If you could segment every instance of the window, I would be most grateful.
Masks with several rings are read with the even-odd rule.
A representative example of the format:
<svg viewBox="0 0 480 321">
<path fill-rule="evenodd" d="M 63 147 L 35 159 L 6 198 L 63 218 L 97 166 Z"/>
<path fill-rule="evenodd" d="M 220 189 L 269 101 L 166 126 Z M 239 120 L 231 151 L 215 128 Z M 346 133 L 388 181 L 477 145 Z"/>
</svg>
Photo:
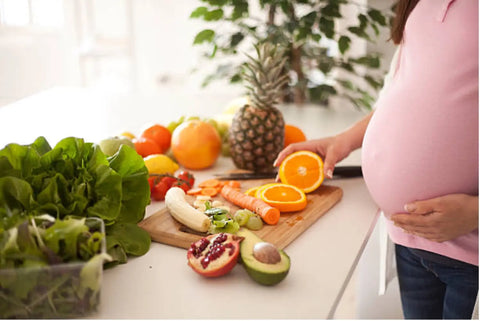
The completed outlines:
<svg viewBox="0 0 480 321">
<path fill-rule="evenodd" d="M 0 0 L 0 26 L 21 27 L 54 27 L 58 28 L 63 26 L 63 5 L 62 0 Z"/>
</svg>

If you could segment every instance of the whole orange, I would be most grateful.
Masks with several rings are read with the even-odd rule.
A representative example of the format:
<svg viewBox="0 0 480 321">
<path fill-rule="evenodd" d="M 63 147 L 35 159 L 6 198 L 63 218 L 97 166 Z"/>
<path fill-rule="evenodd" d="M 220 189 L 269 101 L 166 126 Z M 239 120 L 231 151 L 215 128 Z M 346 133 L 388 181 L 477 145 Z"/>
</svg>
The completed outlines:
<svg viewBox="0 0 480 321">
<path fill-rule="evenodd" d="M 179 125 L 172 134 L 171 149 L 177 162 L 186 168 L 191 169 L 204 169 L 213 165 L 217 159 L 221 151 L 221 139 L 216 129 L 211 124 L 198 120 L 190 120 Z"/>
<path fill-rule="evenodd" d="M 306 137 L 302 130 L 294 125 L 287 124 L 286 123 L 285 128 L 284 148 L 293 143 L 301 142 L 306 141 Z"/>
<path fill-rule="evenodd" d="M 147 128 L 142 132 L 140 136 L 143 137 L 150 139 L 156 142 L 157 144 L 161 149 L 161 153 L 163 153 L 167 152 L 170 147 L 171 141 L 171 134 L 169 130 L 165 127 L 161 125 L 157 124 L 156 124 Z"/>
<path fill-rule="evenodd" d="M 142 157 L 146 157 L 153 154 L 161 154 L 161 150 L 162 150 L 154 140 L 144 137 L 140 137 L 133 140 L 134 145 L 137 153 L 141 155 Z"/>
</svg>

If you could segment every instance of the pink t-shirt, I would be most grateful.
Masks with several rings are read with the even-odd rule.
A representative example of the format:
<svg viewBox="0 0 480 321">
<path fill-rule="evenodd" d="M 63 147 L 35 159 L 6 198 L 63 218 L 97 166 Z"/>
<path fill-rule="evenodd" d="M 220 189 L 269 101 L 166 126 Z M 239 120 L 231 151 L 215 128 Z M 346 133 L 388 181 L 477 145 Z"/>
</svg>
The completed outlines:
<svg viewBox="0 0 480 321">
<path fill-rule="evenodd" d="M 454 193 L 478 194 L 478 0 L 421 0 L 410 15 L 407 21 L 395 73 L 388 87 L 377 100 L 377 108 L 367 128 L 362 147 L 362 165 L 365 181 L 374 200 L 388 217 L 394 213 L 404 213 L 404 205 L 416 200 L 423 200 Z M 478 230 L 450 241 L 439 243 L 405 233 L 387 220 L 389 235 L 393 242 L 409 247 L 423 249 L 473 264 L 478 265 Z"/>
</svg>

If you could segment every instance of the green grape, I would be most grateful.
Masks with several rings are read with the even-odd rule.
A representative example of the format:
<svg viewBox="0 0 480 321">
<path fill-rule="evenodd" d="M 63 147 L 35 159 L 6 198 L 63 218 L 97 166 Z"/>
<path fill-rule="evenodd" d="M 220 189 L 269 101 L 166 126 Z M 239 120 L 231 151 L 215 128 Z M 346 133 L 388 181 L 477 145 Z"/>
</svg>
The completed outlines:
<svg viewBox="0 0 480 321">
<path fill-rule="evenodd" d="M 212 224 L 216 225 L 214 226 L 217 227 L 221 228 L 226 226 L 227 222 L 226 220 L 214 220 L 213 219 Z"/>
<path fill-rule="evenodd" d="M 250 216 L 247 210 L 238 210 L 234 215 L 234 219 L 240 226 L 244 226 L 248 221 Z"/>
<path fill-rule="evenodd" d="M 240 227 L 238 223 L 236 221 L 229 219 L 231 220 L 228 220 L 224 228 L 223 229 L 225 233 L 229 233 L 234 234 L 238 231 Z"/>
<path fill-rule="evenodd" d="M 186 119 L 187 121 L 194 120 L 200 120 L 200 117 L 198 116 L 190 116 Z"/>
<path fill-rule="evenodd" d="M 167 128 L 170 132 L 171 133 L 173 133 L 174 129 L 178 126 L 177 122 L 173 121 L 171 122 L 166 126 Z"/>
<path fill-rule="evenodd" d="M 260 230 L 263 226 L 263 222 L 260 216 L 256 214 L 252 216 L 251 216 L 246 224 L 246 227 L 251 230 Z"/>
<path fill-rule="evenodd" d="M 240 227 L 238 223 L 235 221 L 231 219 L 224 219 L 222 220 L 212 220 L 212 223 L 209 228 L 209 234 L 226 233 L 230 233 L 234 234 L 238 231 Z"/>
<path fill-rule="evenodd" d="M 218 129 L 218 125 L 217 121 L 211 118 L 207 118 L 205 119 L 204 120 L 204 121 L 212 125 L 217 131 L 218 132 L 219 132 Z"/>
<path fill-rule="evenodd" d="M 177 120 L 177 124 L 179 125 L 182 124 L 185 120 L 185 116 L 183 115 Z"/>
<path fill-rule="evenodd" d="M 177 121 L 172 121 L 167 125 L 167 129 L 172 133 L 177 127 L 185 121 L 185 116 L 181 116 Z"/>
</svg>

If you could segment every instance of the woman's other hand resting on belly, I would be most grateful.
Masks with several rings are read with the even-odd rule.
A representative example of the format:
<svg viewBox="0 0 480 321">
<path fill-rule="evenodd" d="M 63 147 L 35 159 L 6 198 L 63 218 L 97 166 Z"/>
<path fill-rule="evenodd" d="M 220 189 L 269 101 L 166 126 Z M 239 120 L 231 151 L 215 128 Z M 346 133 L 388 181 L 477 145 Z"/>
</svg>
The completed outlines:
<svg viewBox="0 0 480 321">
<path fill-rule="evenodd" d="M 400 213 L 392 215 L 390 219 L 394 222 L 395 226 L 402 228 L 406 232 L 437 242 L 444 242 L 469 233 L 478 228 L 478 196 L 473 196 L 465 194 L 451 194 L 426 200 L 413 202 L 405 205 L 405 211 L 408 213 Z"/>
</svg>

